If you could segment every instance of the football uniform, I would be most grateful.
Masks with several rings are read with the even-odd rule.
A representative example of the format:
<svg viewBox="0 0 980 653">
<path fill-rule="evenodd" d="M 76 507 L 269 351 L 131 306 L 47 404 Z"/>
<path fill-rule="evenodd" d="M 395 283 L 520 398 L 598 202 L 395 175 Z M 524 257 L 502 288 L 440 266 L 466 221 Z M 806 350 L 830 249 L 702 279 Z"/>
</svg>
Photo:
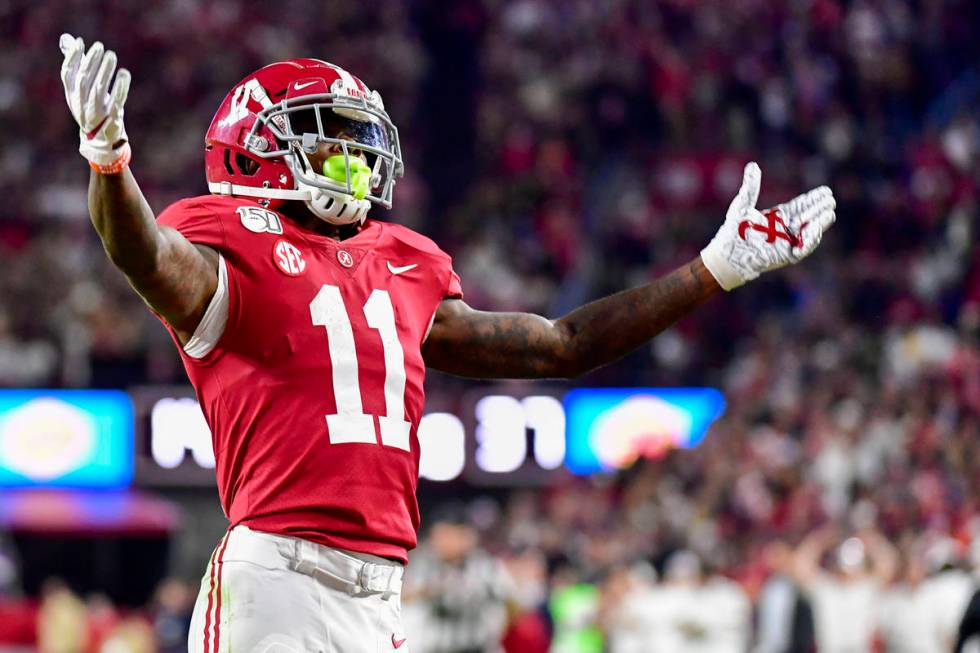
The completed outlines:
<svg viewBox="0 0 980 653">
<path fill-rule="evenodd" d="M 209 246 L 219 252 L 219 287 L 197 331 L 180 352 L 212 433 L 221 506 L 231 523 L 232 549 L 249 550 L 247 545 L 233 543 L 260 533 L 284 536 L 316 546 L 322 555 L 338 549 L 405 563 L 415 543 L 419 517 L 416 495 L 419 455 L 417 428 L 423 411 L 425 366 L 420 350 L 441 300 L 462 295 L 450 258 L 430 240 L 400 225 L 368 220 L 356 236 L 340 242 L 312 232 L 249 199 L 208 196 L 179 201 L 161 214 L 158 223 L 175 228 L 191 242 Z M 201 588 L 208 590 L 210 630 L 223 621 L 217 612 L 225 550 L 219 544 Z"/>
</svg>

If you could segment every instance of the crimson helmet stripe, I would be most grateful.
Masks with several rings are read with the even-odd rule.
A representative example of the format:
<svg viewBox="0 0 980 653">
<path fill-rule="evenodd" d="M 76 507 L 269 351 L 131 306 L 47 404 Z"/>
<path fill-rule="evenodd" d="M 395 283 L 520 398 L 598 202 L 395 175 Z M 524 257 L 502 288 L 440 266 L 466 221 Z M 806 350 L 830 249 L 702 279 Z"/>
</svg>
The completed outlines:
<svg viewBox="0 0 980 653">
<path fill-rule="evenodd" d="M 326 64 L 335 71 L 340 78 L 344 87 L 358 89 L 367 94 L 367 89 L 363 84 L 359 84 L 359 80 L 358 80 L 346 70 L 333 64 Z"/>
</svg>

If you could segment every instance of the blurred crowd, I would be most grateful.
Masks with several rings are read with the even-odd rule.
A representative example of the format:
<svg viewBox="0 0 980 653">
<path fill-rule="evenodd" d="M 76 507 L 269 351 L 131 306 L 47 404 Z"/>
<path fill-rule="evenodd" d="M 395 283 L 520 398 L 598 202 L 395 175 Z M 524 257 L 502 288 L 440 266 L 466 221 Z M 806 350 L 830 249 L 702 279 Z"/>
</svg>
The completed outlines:
<svg viewBox="0 0 980 653">
<path fill-rule="evenodd" d="M 724 384 L 730 407 L 699 447 L 638 464 L 623 474 L 568 480 L 542 491 L 514 493 L 501 509 L 485 501 L 469 506 L 469 523 L 479 543 L 518 578 L 513 596 L 544 602 L 544 631 L 556 639 L 564 630 L 558 598 L 568 591 L 589 606 L 573 644 L 536 649 L 518 646 L 507 651 L 910 651 L 952 651 L 978 583 L 980 551 L 978 363 L 976 347 L 958 349 L 951 333 L 946 356 L 932 360 L 944 348 L 928 340 L 940 336 L 923 327 L 886 339 L 872 356 L 865 340 L 820 340 L 777 347 L 765 328 L 736 355 Z M 423 560 L 443 546 L 429 537 L 418 552 Z M 870 365 L 867 378 L 854 372 Z M 430 605 L 422 610 L 431 616 L 439 612 Z"/>
<path fill-rule="evenodd" d="M 410 644 L 414 651 L 484 651 L 498 644 L 513 651 L 804 651 L 808 641 L 830 652 L 950 650 L 975 586 L 970 572 L 980 561 L 980 248 L 976 248 L 980 178 L 980 5 L 970 0 L 708 0 L 501 0 L 253 3 L 150 0 L 137 4 L 0 1 L 0 118 L 6 128 L 0 155 L 0 386 L 122 387 L 185 381 L 169 338 L 107 262 L 86 218 L 86 172 L 58 78 L 61 30 L 104 41 L 134 73 L 126 119 L 135 154 L 133 171 L 157 211 L 179 197 L 204 193 L 202 134 L 222 97 L 243 75 L 272 60 L 313 55 L 345 66 L 381 92 L 402 136 L 407 170 L 388 218 L 428 233 L 453 255 L 469 303 L 483 309 L 532 310 L 554 317 L 591 298 L 648 280 L 694 257 L 718 227 L 747 160 L 758 160 L 763 170 L 761 205 L 771 206 L 817 184 L 830 184 L 838 199 L 838 221 L 812 259 L 713 302 L 630 357 L 583 380 L 592 384 L 715 385 L 725 390 L 729 409 L 700 448 L 644 463 L 619 476 L 572 480 L 542 492 L 512 494 L 502 505 L 476 501 L 430 534 L 418 552 L 418 585 L 406 587 L 405 614 L 433 639 Z M 443 587 L 471 591 L 474 604 L 425 591 L 439 578 L 459 578 Z M 65 588 L 49 590 L 71 612 Z M 452 387 L 457 382 L 436 375 L 431 383 Z M 494 615 L 478 621 L 465 608 Z"/>
<path fill-rule="evenodd" d="M 625 383 L 707 381 L 722 372 L 762 320 L 772 320 L 788 342 L 810 334 L 873 338 L 916 322 L 952 330 L 957 338 L 975 333 L 980 301 L 980 270 L 975 249 L 980 88 L 979 49 L 970 26 L 980 21 L 980 7 L 966 0 L 836 2 L 832 0 L 701 2 L 490 0 L 356 3 L 297 0 L 285 12 L 277 5 L 160 0 L 131 5 L 61 0 L 38 5 L 21 0 L 0 4 L 0 115 L 8 128 L 0 163 L 4 204 L 0 212 L 0 385 L 126 386 L 142 382 L 184 381 L 166 335 L 106 261 L 87 219 L 85 162 L 74 152 L 76 133 L 60 87 L 57 36 L 62 29 L 107 42 L 134 73 L 126 120 L 135 155 L 133 169 L 155 210 L 180 197 L 204 192 L 202 136 L 220 100 L 243 75 L 270 61 L 301 55 L 322 56 L 354 71 L 382 92 L 401 133 L 408 171 L 387 217 L 428 233 L 454 256 L 469 302 L 481 308 L 531 310 L 554 316 L 596 296 L 647 280 L 695 256 L 717 228 L 747 160 L 758 159 L 764 172 L 761 205 L 772 205 L 818 184 L 830 184 L 839 199 L 839 221 L 813 261 L 712 304 L 626 364 L 595 377 Z"/>
<path fill-rule="evenodd" d="M 150 604 L 139 610 L 118 606 L 102 593 L 81 597 L 61 580 L 53 578 L 46 582 L 38 597 L 26 600 L 0 596 L 0 650 L 4 653 L 186 653 L 189 623 L 197 588 L 181 579 L 169 578 L 161 583 Z"/>
</svg>

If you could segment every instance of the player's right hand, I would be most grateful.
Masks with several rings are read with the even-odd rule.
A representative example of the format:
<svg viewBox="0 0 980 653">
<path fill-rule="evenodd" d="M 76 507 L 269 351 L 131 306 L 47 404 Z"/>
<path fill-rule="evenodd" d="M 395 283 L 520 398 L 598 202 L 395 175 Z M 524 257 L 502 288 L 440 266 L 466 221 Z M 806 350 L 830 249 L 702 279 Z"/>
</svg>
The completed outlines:
<svg viewBox="0 0 980 653">
<path fill-rule="evenodd" d="M 724 224 L 701 254 L 703 262 L 722 288 L 730 290 L 758 277 L 761 273 L 795 263 L 810 254 L 820 242 L 824 232 L 834 223 L 836 202 L 829 187 L 822 186 L 802 194 L 787 202 L 761 212 L 756 207 L 761 181 L 761 171 L 754 161 L 745 166 L 742 186 L 728 209 Z"/>
<path fill-rule="evenodd" d="M 127 163 L 131 155 L 127 136 L 123 122 L 123 108 L 128 92 L 131 78 L 128 70 L 121 67 L 115 75 L 115 82 L 110 87 L 118 60 L 113 50 L 106 51 L 101 42 L 95 42 L 86 52 L 82 38 L 63 33 L 58 44 L 65 58 L 61 70 L 61 75 L 69 108 L 80 129 L 80 152 L 96 170 L 107 172 L 117 171 Z"/>
</svg>

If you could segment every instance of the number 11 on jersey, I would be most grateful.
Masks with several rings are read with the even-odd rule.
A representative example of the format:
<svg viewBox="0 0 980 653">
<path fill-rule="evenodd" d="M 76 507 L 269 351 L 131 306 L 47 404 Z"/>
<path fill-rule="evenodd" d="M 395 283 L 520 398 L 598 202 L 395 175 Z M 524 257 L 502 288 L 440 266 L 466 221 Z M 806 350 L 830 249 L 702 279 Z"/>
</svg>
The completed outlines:
<svg viewBox="0 0 980 653">
<path fill-rule="evenodd" d="M 376 444 L 374 416 L 364 413 L 358 374 L 358 365 L 353 328 L 339 288 L 333 285 L 323 285 L 310 304 L 310 311 L 313 325 L 326 327 L 337 413 L 326 416 L 330 444 L 353 443 Z M 393 307 L 389 293 L 384 290 L 374 289 L 362 309 L 370 327 L 378 331 L 382 342 L 385 365 L 384 391 L 386 414 L 378 417 L 382 444 L 410 451 L 410 422 L 406 420 L 404 403 L 406 376 L 403 348 L 398 338 Z"/>
</svg>

